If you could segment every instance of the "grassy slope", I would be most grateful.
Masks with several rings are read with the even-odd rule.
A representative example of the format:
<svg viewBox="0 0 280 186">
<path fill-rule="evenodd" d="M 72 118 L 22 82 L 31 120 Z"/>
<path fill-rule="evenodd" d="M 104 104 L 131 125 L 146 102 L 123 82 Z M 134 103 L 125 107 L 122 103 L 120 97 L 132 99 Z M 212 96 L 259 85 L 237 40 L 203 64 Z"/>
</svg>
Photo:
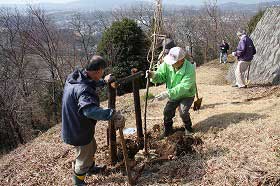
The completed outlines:
<svg viewBox="0 0 280 186">
<path fill-rule="evenodd" d="M 198 154 L 185 156 L 160 165 L 152 165 L 160 170 L 147 174 L 143 174 L 138 181 L 140 185 L 159 185 L 167 182 L 171 185 L 258 185 L 265 182 L 272 185 L 276 185 L 276 180 L 280 178 L 280 120 L 278 116 L 280 108 L 280 94 L 279 87 L 255 87 L 248 89 L 237 89 L 225 84 L 224 78 L 226 69 L 230 64 L 220 65 L 215 60 L 197 69 L 197 76 L 199 93 L 203 98 L 203 108 L 198 112 L 190 111 L 196 131 L 195 135 L 200 136 L 204 142 L 202 146 L 197 148 Z M 58 125 L 36 139 L 0 158 L 0 185 L 71 185 L 71 163 L 74 158 L 73 148 L 62 143 L 60 137 L 60 125 Z M 126 177 L 119 173 L 108 176 L 94 176 L 86 180 L 91 185 L 126 185 Z M 108 158 L 106 148 L 106 122 L 100 122 L 97 127 L 97 132 L 96 136 L 99 147 L 97 154 L 97 160 L 104 163 Z M 155 124 L 161 124 L 162 112 L 166 101 L 159 102 L 149 102 L 147 120 L 148 130 Z M 135 122 L 133 110 L 133 98 L 131 94 L 117 98 L 117 108 L 122 108 L 125 112 L 127 119 L 127 127 L 133 127 Z M 165 89 L 164 85 L 157 87 L 151 87 L 151 93 L 156 94 Z M 181 126 L 181 118 L 175 116 L 175 125 Z M 256 98 L 266 96 L 252 101 L 246 101 L 250 98 Z M 144 95 L 144 89 L 140 93 Z M 106 106 L 107 102 L 102 104 Z"/>
</svg>

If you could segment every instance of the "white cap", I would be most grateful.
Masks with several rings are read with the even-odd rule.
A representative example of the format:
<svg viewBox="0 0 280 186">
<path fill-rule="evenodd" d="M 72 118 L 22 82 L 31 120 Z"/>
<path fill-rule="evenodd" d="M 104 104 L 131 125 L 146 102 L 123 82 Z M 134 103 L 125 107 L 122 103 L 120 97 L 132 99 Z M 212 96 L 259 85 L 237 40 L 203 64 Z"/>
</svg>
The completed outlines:
<svg viewBox="0 0 280 186">
<path fill-rule="evenodd" d="M 172 48 L 171 48 L 167 56 L 164 57 L 164 62 L 167 64 L 172 65 L 176 63 L 178 61 L 183 59 L 184 58 L 185 58 L 186 53 L 182 48 L 178 47 L 174 47 Z"/>
</svg>

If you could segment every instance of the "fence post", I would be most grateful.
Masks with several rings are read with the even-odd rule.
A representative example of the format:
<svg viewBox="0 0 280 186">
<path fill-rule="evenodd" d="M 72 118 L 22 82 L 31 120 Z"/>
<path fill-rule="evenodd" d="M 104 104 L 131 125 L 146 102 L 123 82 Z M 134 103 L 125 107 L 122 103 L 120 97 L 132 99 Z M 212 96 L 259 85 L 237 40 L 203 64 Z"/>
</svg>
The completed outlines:
<svg viewBox="0 0 280 186">
<path fill-rule="evenodd" d="M 144 146 L 144 138 L 142 126 L 141 111 L 140 99 L 139 90 L 139 85 L 140 83 L 139 78 L 135 78 L 132 83 L 133 87 L 133 95 L 134 99 L 135 115 L 136 121 L 137 135 L 137 139 L 141 148 L 145 147 Z M 134 67 L 131 71 L 132 75 L 133 74 L 137 73 L 138 70 L 135 68 Z"/>
<path fill-rule="evenodd" d="M 117 153 L 116 136 L 116 131 L 114 126 L 114 122 L 111 120 L 109 120 L 108 124 L 107 137 L 109 148 L 110 159 L 111 165 L 115 165 L 117 161 Z M 110 83 L 108 85 L 108 107 L 114 109 L 116 108 L 115 101 L 116 103 L 116 89 L 112 87 Z"/>
</svg>

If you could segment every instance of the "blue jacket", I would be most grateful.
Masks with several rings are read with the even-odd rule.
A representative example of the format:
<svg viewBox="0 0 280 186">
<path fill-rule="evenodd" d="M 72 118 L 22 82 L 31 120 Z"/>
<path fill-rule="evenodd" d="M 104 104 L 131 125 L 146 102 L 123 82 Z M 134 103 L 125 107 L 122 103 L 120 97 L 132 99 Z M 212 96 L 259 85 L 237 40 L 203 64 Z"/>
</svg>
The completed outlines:
<svg viewBox="0 0 280 186">
<path fill-rule="evenodd" d="M 86 72 L 82 70 L 76 70 L 71 74 L 69 75 L 65 83 L 64 91 L 62 101 L 62 138 L 65 143 L 76 146 L 82 146 L 90 143 L 93 138 L 96 124 L 97 120 L 91 119 L 86 117 L 83 113 L 83 109 L 93 106 L 100 107 L 99 97 L 96 92 L 96 87 L 100 86 L 105 85 L 104 79 L 98 82 L 91 80 L 86 76 Z"/>
<path fill-rule="evenodd" d="M 237 55 L 239 61 L 250 61 L 252 60 L 254 55 L 256 54 L 256 50 L 252 40 L 246 35 L 242 35 L 242 36 L 237 47 L 236 53 L 236 57 Z"/>
</svg>

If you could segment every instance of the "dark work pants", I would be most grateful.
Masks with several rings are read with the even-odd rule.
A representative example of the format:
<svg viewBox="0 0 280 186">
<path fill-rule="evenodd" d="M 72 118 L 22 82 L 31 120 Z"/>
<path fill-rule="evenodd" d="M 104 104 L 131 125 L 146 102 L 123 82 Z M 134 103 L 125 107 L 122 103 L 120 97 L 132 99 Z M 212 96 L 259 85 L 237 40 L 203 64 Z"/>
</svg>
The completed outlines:
<svg viewBox="0 0 280 186">
<path fill-rule="evenodd" d="M 194 100 L 194 97 L 189 97 L 191 98 L 186 98 L 179 100 L 169 100 L 166 105 L 164 109 L 164 126 L 166 130 L 168 130 L 172 129 L 173 121 L 174 116 L 175 116 L 176 109 L 179 105 L 179 110 L 180 116 L 183 122 L 186 129 L 190 128 L 192 124 L 189 112 L 189 110 Z"/>
</svg>

